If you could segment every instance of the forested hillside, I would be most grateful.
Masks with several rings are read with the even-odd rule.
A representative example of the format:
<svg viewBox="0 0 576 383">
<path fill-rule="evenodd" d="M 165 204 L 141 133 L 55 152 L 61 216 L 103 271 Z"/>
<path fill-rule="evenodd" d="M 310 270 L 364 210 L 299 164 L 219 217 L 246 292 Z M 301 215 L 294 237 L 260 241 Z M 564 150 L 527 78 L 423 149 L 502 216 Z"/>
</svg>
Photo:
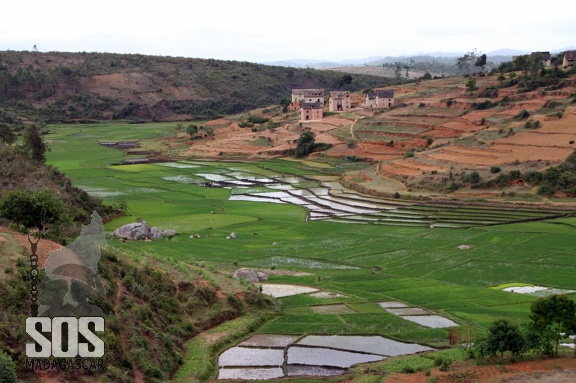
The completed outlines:
<svg viewBox="0 0 576 383">
<path fill-rule="evenodd" d="M 245 62 L 204 59 L 99 53 L 25 52 L 3 51 L 0 55 L 0 122 L 13 123 L 18 121 L 20 117 L 35 118 L 43 122 L 58 122 L 74 120 L 129 119 L 142 121 L 203 118 L 239 112 L 276 103 L 283 98 L 290 97 L 291 88 L 316 88 L 358 90 L 389 84 L 389 80 L 376 76 L 352 75 L 336 72 L 263 65 Z"/>
</svg>

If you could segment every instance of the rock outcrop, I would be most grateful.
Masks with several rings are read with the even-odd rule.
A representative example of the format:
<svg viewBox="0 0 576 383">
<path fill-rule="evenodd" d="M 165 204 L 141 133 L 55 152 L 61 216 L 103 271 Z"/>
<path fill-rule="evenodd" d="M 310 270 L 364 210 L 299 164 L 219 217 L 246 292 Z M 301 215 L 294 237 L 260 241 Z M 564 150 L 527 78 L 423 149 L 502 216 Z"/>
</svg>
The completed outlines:
<svg viewBox="0 0 576 383">
<path fill-rule="evenodd" d="M 172 237 L 176 235 L 176 232 L 173 230 L 163 230 L 156 227 L 151 227 L 144 221 L 127 224 L 117 229 L 113 232 L 113 236 L 119 238 L 129 240 L 143 240 L 160 239 L 166 237 Z"/>
<path fill-rule="evenodd" d="M 242 268 L 235 271 L 234 276 L 235 278 L 240 279 L 244 278 L 251 282 L 260 282 L 268 280 L 268 275 L 263 272 L 247 268 Z"/>
</svg>

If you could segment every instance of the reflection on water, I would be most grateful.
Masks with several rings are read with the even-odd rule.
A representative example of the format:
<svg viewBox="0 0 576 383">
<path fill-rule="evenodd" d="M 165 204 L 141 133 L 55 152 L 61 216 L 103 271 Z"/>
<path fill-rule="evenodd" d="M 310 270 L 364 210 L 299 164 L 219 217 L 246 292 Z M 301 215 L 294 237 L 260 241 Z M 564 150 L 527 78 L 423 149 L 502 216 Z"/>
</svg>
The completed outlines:
<svg viewBox="0 0 576 383">
<path fill-rule="evenodd" d="M 296 364 L 318 366 L 325 366 L 347 368 L 355 364 L 378 361 L 382 360 L 386 357 L 379 355 L 362 354 L 353 352 L 343 351 L 325 348 L 313 347 L 315 348 L 294 346 L 288 349 L 288 364 Z"/>
<path fill-rule="evenodd" d="M 256 368 L 253 367 L 249 368 L 223 368 L 219 369 L 218 379 L 234 379 L 257 380 L 267 380 L 277 378 L 284 377 L 284 373 L 282 369 L 278 367 L 274 368 Z"/>
<path fill-rule="evenodd" d="M 219 365 L 223 367 L 226 366 L 281 366 L 284 362 L 283 349 L 266 349 L 242 347 L 233 347 L 221 353 L 219 360 Z"/>
<path fill-rule="evenodd" d="M 332 376 L 344 373 L 347 369 L 355 364 L 380 361 L 390 356 L 405 355 L 434 350 L 432 348 L 416 344 L 403 343 L 378 336 L 306 336 L 299 340 L 300 336 L 292 335 L 257 334 L 221 354 L 219 360 L 219 372 L 218 379 L 232 379 L 263 380 L 289 376 Z"/>
</svg>

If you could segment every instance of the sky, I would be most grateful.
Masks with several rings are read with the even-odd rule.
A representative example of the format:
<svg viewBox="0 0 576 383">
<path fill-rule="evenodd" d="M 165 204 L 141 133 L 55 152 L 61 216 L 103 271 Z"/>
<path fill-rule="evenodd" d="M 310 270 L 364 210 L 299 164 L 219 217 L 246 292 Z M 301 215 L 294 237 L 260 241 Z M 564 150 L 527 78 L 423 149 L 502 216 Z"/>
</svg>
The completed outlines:
<svg viewBox="0 0 576 383">
<path fill-rule="evenodd" d="M 3 16 L 0 25 L 0 50 L 32 50 L 35 45 L 39 51 L 106 52 L 264 62 L 297 59 L 333 61 L 381 56 L 398 56 L 439 52 L 464 53 L 475 49 L 481 54 L 505 48 L 527 51 L 555 51 L 576 46 L 576 8 L 572 0 L 541 2 L 510 0 L 457 1 L 447 0 L 428 1 L 352 0 L 279 1 L 267 0 L 138 0 L 105 0 L 95 1 L 43 0 L 11 1 L 7 0 L 0 7 Z"/>
</svg>

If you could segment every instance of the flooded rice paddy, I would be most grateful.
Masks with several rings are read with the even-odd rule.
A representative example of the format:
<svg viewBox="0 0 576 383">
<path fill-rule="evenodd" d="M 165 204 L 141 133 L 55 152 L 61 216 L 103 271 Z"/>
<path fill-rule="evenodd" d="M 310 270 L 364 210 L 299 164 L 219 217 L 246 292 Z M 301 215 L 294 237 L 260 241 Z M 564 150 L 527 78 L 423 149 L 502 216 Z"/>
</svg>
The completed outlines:
<svg viewBox="0 0 576 383">
<path fill-rule="evenodd" d="M 512 287 L 504 288 L 503 291 L 511 292 L 515 293 L 532 295 L 540 297 L 544 297 L 556 294 L 569 294 L 576 293 L 576 290 L 572 290 L 552 288 L 541 286 L 514 286 Z"/>
<path fill-rule="evenodd" d="M 218 379 L 231 379 L 264 380 L 283 377 L 302 376 L 331 376 L 341 374 L 355 364 L 380 361 L 388 357 L 407 355 L 435 350 L 424 345 L 401 342 L 385 338 L 379 335 L 298 335 L 256 334 L 225 351 L 219 356 L 219 370 Z M 429 327 L 452 327 L 458 324 L 437 315 L 421 315 L 430 313 L 423 309 L 409 306 L 401 301 L 378 302 L 382 309 Z M 330 298 L 343 295 L 334 292 L 324 291 L 307 286 L 266 283 L 260 283 L 263 293 L 277 297 L 304 294 L 321 298 Z M 352 314 L 357 313 L 346 304 L 309 305 L 312 311 L 317 314 Z"/>
<path fill-rule="evenodd" d="M 350 367 L 356 364 L 379 361 L 392 356 L 406 355 L 433 350 L 429 347 L 416 344 L 403 343 L 377 336 L 331 336 L 313 335 L 301 337 L 270 334 L 257 334 L 236 346 L 227 350 L 220 355 L 218 379 L 239 379 L 262 380 L 284 377 L 297 376 L 331 376 L 343 373 Z"/>
<path fill-rule="evenodd" d="M 200 177 L 204 180 L 194 183 L 205 186 L 232 189 L 229 200 L 240 201 L 291 204 L 300 205 L 308 211 L 307 220 L 325 220 L 346 223 L 363 223 L 440 228 L 452 228 L 481 226 L 548 218 L 560 216 L 560 212 L 525 208 L 512 210 L 495 210 L 488 207 L 473 207 L 452 203 L 411 202 L 395 198 L 388 198 L 366 195 L 344 188 L 334 176 L 330 179 L 324 178 L 274 174 L 262 175 L 231 167 L 227 169 L 223 167 L 221 172 L 209 173 L 196 173 L 194 177 Z M 178 182 L 185 182 L 188 180 L 174 180 Z"/>
<path fill-rule="evenodd" d="M 377 303 L 388 312 L 394 315 L 396 315 L 404 319 L 426 327 L 437 328 L 445 328 L 459 326 L 459 324 L 451 320 L 438 315 L 433 314 L 427 310 L 416 307 L 412 307 L 405 303 L 396 301 L 386 301 Z"/>
</svg>

